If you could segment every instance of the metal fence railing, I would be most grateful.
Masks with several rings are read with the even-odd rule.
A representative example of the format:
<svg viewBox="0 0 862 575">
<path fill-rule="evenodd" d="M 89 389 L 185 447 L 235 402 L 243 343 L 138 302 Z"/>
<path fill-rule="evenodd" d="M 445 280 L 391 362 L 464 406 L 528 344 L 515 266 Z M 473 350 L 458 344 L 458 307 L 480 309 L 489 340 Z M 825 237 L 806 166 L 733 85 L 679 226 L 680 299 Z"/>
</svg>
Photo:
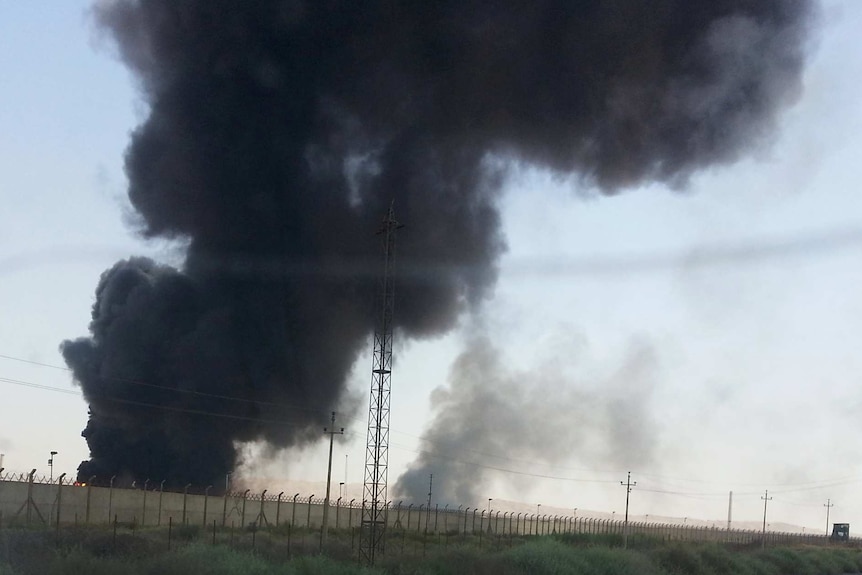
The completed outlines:
<svg viewBox="0 0 862 575">
<path fill-rule="evenodd" d="M 84 482 L 67 481 L 64 474 L 56 478 L 39 475 L 34 469 L 29 473 L 5 473 L 0 468 L 0 521 L 50 525 L 77 523 L 109 524 L 116 521 L 142 526 L 160 525 L 171 519 L 183 524 L 209 525 L 214 521 L 223 526 L 277 527 L 285 524 L 295 527 L 318 528 L 322 525 L 324 498 L 311 494 L 242 490 L 213 493 L 213 488 L 187 485 L 180 490 L 165 489 L 165 483 L 146 480 L 143 484 L 129 483 L 114 478 Z M 661 540 L 773 545 L 795 544 L 826 545 L 835 541 L 824 535 L 731 529 L 687 524 L 624 521 L 599 517 L 559 515 L 488 510 L 467 507 L 433 506 L 388 501 L 384 513 L 387 527 L 397 531 L 460 536 L 483 535 L 515 537 L 569 534 L 582 534 L 653 538 Z M 362 501 L 339 499 L 330 499 L 329 526 L 336 528 L 351 528 L 360 526 Z M 862 539 L 853 538 L 847 544 L 862 545 Z"/>
</svg>

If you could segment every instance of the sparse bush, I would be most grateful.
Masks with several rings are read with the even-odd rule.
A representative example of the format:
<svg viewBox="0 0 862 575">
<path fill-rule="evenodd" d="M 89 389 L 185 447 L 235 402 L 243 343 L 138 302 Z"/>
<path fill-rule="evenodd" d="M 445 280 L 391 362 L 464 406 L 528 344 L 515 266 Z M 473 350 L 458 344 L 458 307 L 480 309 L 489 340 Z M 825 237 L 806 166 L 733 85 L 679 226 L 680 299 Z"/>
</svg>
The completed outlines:
<svg viewBox="0 0 862 575">
<path fill-rule="evenodd" d="M 694 544 L 672 543 L 666 547 L 658 549 L 652 554 L 654 561 L 662 568 L 671 573 L 677 573 L 681 575 L 714 575 L 714 571 L 705 566 Z"/>
<path fill-rule="evenodd" d="M 735 558 L 733 553 L 718 545 L 712 544 L 702 547 L 700 553 L 701 561 L 710 571 L 716 575 L 747 575 L 749 572 Z"/>
<path fill-rule="evenodd" d="M 840 573 L 858 573 L 862 568 L 862 553 L 857 551 L 839 550 L 832 554 L 840 564 Z"/>
<path fill-rule="evenodd" d="M 178 541 L 189 542 L 198 539 L 201 533 L 202 529 L 200 525 L 182 524 L 173 526 L 172 531 L 172 537 Z"/>
<path fill-rule="evenodd" d="M 196 574 L 219 575 L 265 575 L 274 574 L 280 572 L 273 565 L 261 559 L 246 553 L 237 552 L 221 546 L 208 546 L 200 544 L 191 544 L 179 550 L 150 559 L 140 572 L 144 575 L 185 575 Z"/>
<path fill-rule="evenodd" d="M 859 572 L 862 559 L 861 551 L 845 547 L 835 548 L 800 547 L 767 549 L 678 542 L 668 543 L 653 539 L 629 538 L 630 549 L 622 549 L 618 534 L 562 534 L 538 537 L 474 535 L 450 537 L 429 536 L 413 531 L 388 531 L 385 556 L 378 557 L 377 570 L 358 567 L 355 531 L 332 529 L 321 557 L 319 553 L 319 529 L 292 529 L 290 545 L 285 527 L 251 532 L 246 529 L 217 529 L 215 545 L 209 532 L 197 525 L 172 527 L 173 550 L 168 552 L 168 526 L 130 530 L 119 526 L 116 534 L 108 526 L 70 526 L 61 530 L 0 528 L 0 575 L 98 575 L 102 574 L 147 575 L 247 574 L 256 575 L 372 575 L 570 575 L 834 575 Z"/>
<path fill-rule="evenodd" d="M 581 573 L 587 571 L 588 566 L 583 553 L 552 539 L 533 541 L 513 550 L 507 552 L 506 556 L 524 573 L 540 575 L 559 575 Z"/>
<path fill-rule="evenodd" d="M 294 572 L 297 575 L 372 575 L 380 573 L 379 571 L 358 566 L 355 562 L 346 563 L 336 561 L 327 557 L 316 556 L 314 557 L 305 557 L 299 558 L 289 564 L 289 570 L 281 571 L 281 573 L 293 575 Z"/>
<path fill-rule="evenodd" d="M 774 564 L 780 573 L 792 573 L 795 575 L 818 575 L 817 569 L 803 555 L 794 549 L 786 548 L 777 548 L 773 549 L 767 549 L 759 552 L 755 555 L 765 562 Z"/>
</svg>

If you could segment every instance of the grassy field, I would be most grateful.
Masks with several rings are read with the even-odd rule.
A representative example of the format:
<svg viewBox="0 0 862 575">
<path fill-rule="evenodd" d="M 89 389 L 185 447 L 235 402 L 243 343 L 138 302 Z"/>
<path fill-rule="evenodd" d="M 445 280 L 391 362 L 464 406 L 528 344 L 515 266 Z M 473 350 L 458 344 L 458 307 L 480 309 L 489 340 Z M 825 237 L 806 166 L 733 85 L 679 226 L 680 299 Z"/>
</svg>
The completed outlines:
<svg viewBox="0 0 862 575">
<path fill-rule="evenodd" d="M 169 540 L 167 528 L 130 529 L 68 528 L 58 531 L 0 528 L 0 575 L 100 575 L 105 574 L 158 575 L 236 575 L 389 574 L 446 575 L 472 574 L 529 575 L 835 575 L 861 572 L 862 551 L 848 548 L 735 548 L 714 544 L 674 543 L 645 538 L 631 537 L 629 549 L 622 549 L 620 540 L 613 536 L 567 535 L 511 538 L 442 536 L 425 539 L 418 533 L 394 533 L 387 543 L 387 553 L 372 570 L 357 565 L 355 531 L 342 530 L 331 534 L 324 553 L 320 555 L 318 533 L 306 530 L 275 529 L 255 532 L 226 529 L 211 531 L 189 526 L 171 528 Z"/>
</svg>

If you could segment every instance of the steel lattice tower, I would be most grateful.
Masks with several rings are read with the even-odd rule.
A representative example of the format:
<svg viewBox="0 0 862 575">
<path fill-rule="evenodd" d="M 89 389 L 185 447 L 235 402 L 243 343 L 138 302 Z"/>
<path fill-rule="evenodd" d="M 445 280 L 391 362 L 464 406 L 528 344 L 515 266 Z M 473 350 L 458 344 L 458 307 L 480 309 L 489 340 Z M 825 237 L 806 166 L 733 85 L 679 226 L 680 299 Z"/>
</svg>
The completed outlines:
<svg viewBox="0 0 862 575">
<path fill-rule="evenodd" d="M 360 535 L 360 563 L 373 566 L 376 556 L 384 552 L 386 524 L 390 407 L 392 353 L 392 326 L 394 310 L 394 293 L 392 279 L 394 268 L 396 230 L 402 226 L 395 220 L 393 206 L 391 205 L 378 233 L 384 237 L 384 267 L 380 292 L 378 324 L 375 329 L 371 389 L 367 435 L 362 516 Z"/>
</svg>

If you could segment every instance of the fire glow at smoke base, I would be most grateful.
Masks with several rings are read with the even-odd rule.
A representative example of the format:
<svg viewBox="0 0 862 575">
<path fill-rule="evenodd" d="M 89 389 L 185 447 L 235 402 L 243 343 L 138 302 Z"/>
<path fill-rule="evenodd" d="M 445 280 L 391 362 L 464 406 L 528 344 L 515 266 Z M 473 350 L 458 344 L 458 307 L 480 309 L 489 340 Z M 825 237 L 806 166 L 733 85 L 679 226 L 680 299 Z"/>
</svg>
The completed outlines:
<svg viewBox="0 0 862 575">
<path fill-rule="evenodd" d="M 813 0 L 713 0 L 485 2 L 465 0 L 421 3 L 181 0 L 113 0 L 96 5 L 95 20 L 116 40 L 121 58 L 135 74 L 150 114 L 133 134 L 126 156 L 130 200 L 139 215 L 144 236 L 186 239 L 186 262 L 180 271 L 137 257 L 116 263 L 99 281 L 89 337 L 63 342 L 62 351 L 91 408 L 85 434 L 92 456 L 79 467 L 79 478 L 114 475 L 167 480 L 167 485 L 215 484 L 236 465 L 235 441 L 263 440 L 282 448 L 316 440 L 330 410 L 343 398 L 346 377 L 374 327 L 373 304 L 380 257 L 379 240 L 372 235 L 391 200 L 410 231 L 400 238 L 396 327 L 408 338 L 447 332 L 461 312 L 477 306 L 494 288 L 497 258 L 505 248 L 496 204 L 507 165 L 523 162 L 580 178 L 607 194 L 651 180 L 681 187 L 698 168 L 730 162 L 769 137 L 779 111 L 799 97 L 805 41 L 814 11 Z"/>
</svg>

